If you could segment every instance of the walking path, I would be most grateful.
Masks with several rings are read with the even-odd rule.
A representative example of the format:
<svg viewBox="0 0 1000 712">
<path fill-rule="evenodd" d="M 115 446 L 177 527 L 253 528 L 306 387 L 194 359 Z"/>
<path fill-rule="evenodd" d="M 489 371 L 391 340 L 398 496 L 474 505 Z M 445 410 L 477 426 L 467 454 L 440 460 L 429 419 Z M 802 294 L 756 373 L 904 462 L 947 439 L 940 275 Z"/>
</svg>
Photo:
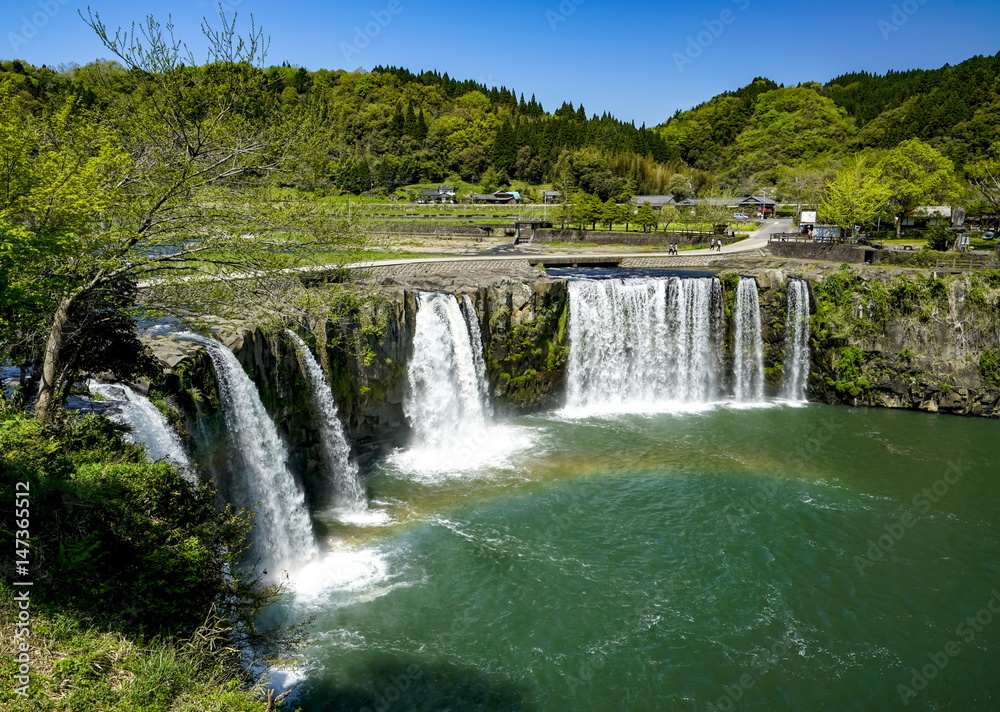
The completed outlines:
<svg viewBox="0 0 1000 712">
<path fill-rule="evenodd" d="M 756 251 L 767 247 L 769 234 L 791 231 L 792 219 L 767 221 L 744 240 L 723 246 L 721 252 L 707 249 L 685 250 L 674 256 L 665 251 L 652 252 L 624 251 L 587 252 L 572 250 L 554 250 L 531 244 L 515 245 L 508 243 L 485 249 L 478 255 L 406 258 L 355 262 L 342 265 L 320 265 L 291 268 L 286 272 L 306 275 L 321 275 L 331 270 L 344 269 L 372 270 L 385 275 L 425 275 L 440 271 L 488 271 L 501 267 L 534 273 L 533 266 L 613 266 L 638 268 L 704 267 L 725 256 Z M 181 282 L 210 280 L 214 278 L 203 276 L 180 278 Z M 228 275 L 225 279 L 253 278 L 253 273 Z M 139 282 L 140 289 L 155 285 L 159 280 Z"/>
<path fill-rule="evenodd" d="M 480 269 L 499 262 L 516 262 L 552 265 L 619 264 L 624 267 L 673 266 L 703 266 L 722 256 L 755 251 L 766 247 L 770 234 L 791 231 L 793 224 L 792 219 L 768 220 L 744 240 L 723 246 L 721 252 L 707 249 L 685 250 L 676 255 L 671 255 L 667 252 L 605 252 L 597 253 L 556 251 L 548 251 L 539 246 L 523 245 L 507 245 L 485 251 L 481 254 L 472 256 L 451 256 L 435 258 L 404 258 L 350 263 L 344 266 L 354 269 L 374 269 L 413 266 L 422 266 L 421 271 L 428 271 L 428 267 L 450 263 L 457 267 L 473 270 Z M 321 271 L 322 267 L 300 268 L 304 272 Z"/>
</svg>

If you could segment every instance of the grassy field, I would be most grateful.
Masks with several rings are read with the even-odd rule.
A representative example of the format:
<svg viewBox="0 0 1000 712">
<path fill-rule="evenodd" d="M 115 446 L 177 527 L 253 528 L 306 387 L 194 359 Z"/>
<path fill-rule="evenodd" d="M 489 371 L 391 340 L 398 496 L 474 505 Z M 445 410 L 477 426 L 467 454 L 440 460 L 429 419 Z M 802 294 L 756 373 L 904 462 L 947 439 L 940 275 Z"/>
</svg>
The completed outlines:
<svg viewBox="0 0 1000 712">
<path fill-rule="evenodd" d="M 545 205 L 536 203 L 528 203 L 505 205 L 463 203 L 459 204 L 424 204 L 402 201 L 391 202 L 385 197 L 355 196 L 314 196 L 307 194 L 318 202 L 335 208 L 338 212 L 349 210 L 376 224 L 413 224 L 417 222 L 431 226 L 446 226 L 458 224 L 474 225 L 487 223 L 510 222 L 517 220 L 547 220 L 558 226 L 562 206 L 558 204 Z M 676 220 L 669 225 L 658 229 L 704 231 L 711 231 L 713 223 L 683 223 Z M 726 226 L 736 232 L 747 233 L 757 228 L 756 224 L 729 221 Z M 641 229 L 634 223 L 615 223 L 610 231 L 641 233 Z M 302 193 L 289 188 L 274 191 L 276 198 L 296 196 L 301 197 Z M 419 184 L 403 188 L 415 195 L 421 188 L 434 188 L 439 184 Z M 449 183 L 462 193 L 476 187 L 469 184 Z M 549 186 L 531 186 L 532 194 L 540 195 Z M 597 230 L 607 230 L 603 224 L 598 224 Z M 568 225 L 568 229 L 576 229 L 578 225 Z"/>
</svg>

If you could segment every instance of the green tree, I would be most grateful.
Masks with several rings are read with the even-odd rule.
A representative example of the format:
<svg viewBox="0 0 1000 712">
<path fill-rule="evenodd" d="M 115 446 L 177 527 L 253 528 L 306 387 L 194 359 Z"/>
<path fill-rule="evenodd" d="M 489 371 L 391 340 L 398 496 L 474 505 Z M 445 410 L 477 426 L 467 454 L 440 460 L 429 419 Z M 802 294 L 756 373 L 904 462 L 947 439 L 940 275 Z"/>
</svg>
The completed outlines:
<svg viewBox="0 0 1000 712">
<path fill-rule="evenodd" d="M 19 97 L 8 97 L 0 102 L 0 285 L 0 341 L 7 356 L 26 366 L 41 346 L 39 337 L 60 305 L 59 296 L 66 284 L 66 274 L 97 245 L 90 226 L 106 212 L 119 193 L 115 185 L 121 182 L 129 166 L 129 159 L 106 128 L 79 119 L 80 112 L 74 100 L 55 105 L 34 114 Z M 75 354 L 82 354 L 84 330 L 67 339 L 66 357 L 56 372 L 57 380 L 63 380 Z M 75 303 L 66 306 L 66 312 L 82 312 Z M 90 301 L 102 299 L 97 293 L 90 295 Z"/>
<path fill-rule="evenodd" d="M 481 186 L 484 193 L 492 193 L 499 189 L 500 185 L 500 177 L 497 170 L 493 166 L 489 166 L 483 174 L 481 180 Z"/>
<path fill-rule="evenodd" d="M 733 213 L 733 209 L 721 195 L 714 193 L 702 194 L 695 204 L 692 217 L 697 222 L 711 226 L 728 223 Z"/>
<path fill-rule="evenodd" d="M 821 208 L 822 221 L 838 225 L 849 231 L 857 224 L 863 225 L 872 223 L 879 217 L 887 214 L 887 206 L 890 196 L 890 190 L 877 169 L 876 161 L 868 153 L 861 153 L 846 162 L 833 179 L 827 185 Z"/>
<path fill-rule="evenodd" d="M 889 191 L 889 203 L 891 212 L 895 216 L 897 236 L 901 235 L 903 220 L 913 213 L 915 209 L 923 205 L 949 203 L 959 198 L 960 187 L 955 177 L 955 169 L 951 161 L 931 146 L 918 139 L 911 139 L 901 143 L 887 153 L 878 164 L 878 169 Z"/>
<path fill-rule="evenodd" d="M 623 207 L 617 204 L 613 199 L 609 198 L 602 206 L 600 221 L 604 225 L 607 230 L 612 230 L 614 225 L 624 221 L 624 211 Z"/>
<path fill-rule="evenodd" d="M 678 210 L 676 206 L 672 205 L 666 205 L 662 206 L 659 218 L 665 229 L 678 218 Z"/>
<path fill-rule="evenodd" d="M 596 224 L 601 218 L 603 209 L 603 205 L 598 197 L 578 190 L 574 197 L 573 216 L 573 222 L 578 223 L 583 230 L 588 223 L 592 229 L 596 229 Z"/>
<path fill-rule="evenodd" d="M 954 243 L 957 235 L 943 226 L 934 226 L 927 231 L 927 247 L 932 250 L 941 251 L 948 251 Z"/>
<path fill-rule="evenodd" d="M 680 201 L 693 196 L 694 192 L 692 187 L 690 178 L 680 173 L 675 173 L 670 179 L 668 186 L 668 193 L 674 196 L 675 201 Z"/>
<path fill-rule="evenodd" d="M 642 228 L 643 232 L 649 232 L 657 227 L 658 223 L 658 218 L 656 213 L 649 202 L 645 200 L 639 208 L 635 219 L 636 223 Z"/>
<path fill-rule="evenodd" d="M 1000 142 L 996 142 L 991 147 L 987 156 L 966 166 L 965 171 L 970 183 L 982 201 L 989 205 L 989 210 L 995 215 L 1000 215 Z"/>
<path fill-rule="evenodd" d="M 731 173 L 735 178 L 744 180 L 753 178 L 771 183 L 777 178 L 776 173 L 779 167 L 808 162 L 820 157 L 836 156 L 844 151 L 848 135 L 848 124 L 845 111 L 828 98 L 822 96 L 812 87 L 801 86 L 773 90 L 763 94 L 757 99 L 751 119 L 734 143 L 735 159 Z"/>
<path fill-rule="evenodd" d="M 147 296 L 157 304 L 235 314 L 290 293 L 295 281 L 276 268 L 316 262 L 317 253 L 338 250 L 347 260 L 360 239 L 357 232 L 312 204 L 288 200 L 276 204 L 270 191 L 275 180 L 291 163 L 289 156 L 312 149 L 302 115 L 269 90 L 260 66 L 265 40 L 259 32 L 240 38 L 233 22 L 221 14 L 221 28 L 204 27 L 209 46 L 207 63 L 199 68 L 185 45 L 174 40 L 170 31 L 150 17 L 139 30 L 110 32 L 95 14 L 87 22 L 126 69 L 130 92 L 113 90 L 122 77 L 108 76 L 94 87 L 100 112 L 93 115 L 69 108 L 67 121 L 56 114 L 47 126 L 61 138 L 51 145 L 35 142 L 65 168 L 76 190 L 67 194 L 42 171 L 20 171 L 26 186 L 15 193 L 47 195 L 54 214 L 67 216 L 66 224 L 42 222 L 32 200 L 7 198 L 3 219 L 34 245 L 54 246 L 61 259 L 47 264 L 47 273 L 57 287 L 52 294 L 37 383 L 36 415 L 47 422 L 58 418 L 74 352 L 78 349 L 76 321 L 82 305 L 97 305 L 101 294 L 123 293 L 124 286 L 146 279 Z M 198 272 L 215 278 L 206 281 L 148 280 Z M 4 126 L 15 125 L 5 103 Z"/>
</svg>

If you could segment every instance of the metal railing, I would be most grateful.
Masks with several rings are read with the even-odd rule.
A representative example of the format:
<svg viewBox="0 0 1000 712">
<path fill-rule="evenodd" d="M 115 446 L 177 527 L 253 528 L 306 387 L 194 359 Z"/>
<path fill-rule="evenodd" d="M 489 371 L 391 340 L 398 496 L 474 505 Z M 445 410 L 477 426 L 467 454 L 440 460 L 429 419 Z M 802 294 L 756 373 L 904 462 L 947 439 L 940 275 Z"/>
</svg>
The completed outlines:
<svg viewBox="0 0 1000 712">
<path fill-rule="evenodd" d="M 952 258 L 940 258 L 936 260 L 934 269 L 962 269 L 991 270 L 1000 269 L 1000 262 L 996 259 L 978 259 L 967 256 L 961 257 L 957 256 Z"/>
<path fill-rule="evenodd" d="M 798 233 L 771 233 L 768 237 L 768 242 L 799 242 L 821 244 L 856 245 L 865 244 L 856 237 L 822 237 L 805 235 Z"/>
</svg>

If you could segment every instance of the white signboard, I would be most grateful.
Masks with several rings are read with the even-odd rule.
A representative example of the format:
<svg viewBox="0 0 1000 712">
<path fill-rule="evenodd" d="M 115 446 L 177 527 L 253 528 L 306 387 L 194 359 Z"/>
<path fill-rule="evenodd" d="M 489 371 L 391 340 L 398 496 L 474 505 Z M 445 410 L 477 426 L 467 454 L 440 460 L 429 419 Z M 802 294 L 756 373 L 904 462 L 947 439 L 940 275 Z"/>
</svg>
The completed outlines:
<svg viewBox="0 0 1000 712">
<path fill-rule="evenodd" d="M 800 224 L 806 223 L 809 224 L 815 224 L 817 221 L 817 210 L 802 210 L 800 214 Z"/>
</svg>

